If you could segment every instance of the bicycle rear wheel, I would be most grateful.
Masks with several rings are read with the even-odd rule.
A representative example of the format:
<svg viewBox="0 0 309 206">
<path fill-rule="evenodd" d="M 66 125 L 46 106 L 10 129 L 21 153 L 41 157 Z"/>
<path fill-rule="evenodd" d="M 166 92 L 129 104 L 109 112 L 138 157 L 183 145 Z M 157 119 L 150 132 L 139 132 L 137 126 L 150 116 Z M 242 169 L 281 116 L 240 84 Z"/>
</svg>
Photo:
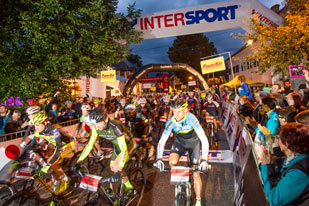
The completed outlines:
<svg viewBox="0 0 309 206">
<path fill-rule="evenodd" d="M 3 205 L 8 206 L 39 206 L 40 204 L 40 198 L 38 193 L 27 190 L 23 190 L 18 192 L 4 202 Z"/>
<path fill-rule="evenodd" d="M 132 170 L 130 174 L 129 175 L 129 179 L 134 188 L 134 195 L 126 204 L 126 206 L 139 206 L 141 203 L 144 193 L 146 183 L 146 179 L 145 175 L 141 169 L 139 168 L 135 168 L 137 169 Z"/>
</svg>

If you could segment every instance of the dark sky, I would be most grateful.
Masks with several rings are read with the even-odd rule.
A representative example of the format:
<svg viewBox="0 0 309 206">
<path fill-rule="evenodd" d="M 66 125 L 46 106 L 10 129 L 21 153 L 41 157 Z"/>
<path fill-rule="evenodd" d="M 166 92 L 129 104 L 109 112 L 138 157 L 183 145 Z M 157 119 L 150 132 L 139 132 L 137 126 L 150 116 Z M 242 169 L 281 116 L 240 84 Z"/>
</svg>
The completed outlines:
<svg viewBox="0 0 309 206">
<path fill-rule="evenodd" d="M 227 0 L 134 0 L 136 1 L 128 0 L 119 0 L 118 11 L 125 13 L 127 5 L 136 2 L 136 8 L 142 9 L 142 14 L 146 14 L 155 12 L 191 7 L 206 4 L 210 4 L 218 2 L 223 2 Z M 167 52 L 169 47 L 172 46 L 175 37 L 169 37 L 167 38 L 154 39 L 146 40 L 142 41 L 142 43 L 138 45 L 132 45 L 133 51 L 134 54 L 138 54 L 142 59 L 144 65 L 151 64 L 159 64 L 170 63 Z M 244 33 L 245 31 L 239 27 L 235 29 L 225 30 L 213 32 L 204 33 L 204 35 L 208 37 L 211 42 L 214 42 L 214 44 L 217 49 L 218 53 L 229 51 L 233 54 L 241 48 L 244 44 L 241 39 L 236 39 L 230 35 L 233 33 L 235 34 L 240 33 Z M 261 3 L 270 8 L 272 6 L 276 4 L 281 4 L 282 0 L 260 0 Z"/>
</svg>

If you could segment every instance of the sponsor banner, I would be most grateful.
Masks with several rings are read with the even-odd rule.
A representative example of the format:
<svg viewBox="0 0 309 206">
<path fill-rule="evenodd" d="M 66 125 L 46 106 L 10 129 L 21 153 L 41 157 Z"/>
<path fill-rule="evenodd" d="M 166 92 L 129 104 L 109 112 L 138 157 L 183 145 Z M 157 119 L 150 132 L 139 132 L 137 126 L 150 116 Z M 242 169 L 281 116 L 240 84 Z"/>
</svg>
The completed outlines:
<svg viewBox="0 0 309 206">
<path fill-rule="evenodd" d="M 233 153 L 229 150 L 209 150 L 208 159 L 209 162 L 212 163 L 233 163 Z M 169 161 L 170 150 L 164 150 L 163 157 L 163 161 Z M 180 157 L 179 161 L 184 162 L 188 161 L 187 160 L 187 156 L 184 155 Z"/>
<path fill-rule="evenodd" d="M 280 25 L 282 21 L 281 17 L 270 9 L 264 6 L 257 0 L 246 1 L 242 0 L 235 0 L 233 1 L 227 1 L 218 3 L 208 4 L 188 8 L 171 10 L 168 11 L 158 12 L 142 15 L 138 18 L 134 20 L 133 27 L 138 31 L 142 32 L 142 38 L 147 39 L 175 36 L 184 35 L 195 33 L 202 33 L 241 27 L 249 32 L 245 22 L 250 22 L 250 18 L 255 17 L 261 22 L 267 25 Z"/>
<path fill-rule="evenodd" d="M 108 71 L 101 71 L 101 82 L 115 82 L 116 80 L 116 71 L 114 70 L 110 70 Z"/>
<path fill-rule="evenodd" d="M 144 83 L 143 86 L 143 88 L 147 89 L 151 88 L 151 84 L 149 83 Z"/>
<path fill-rule="evenodd" d="M 156 91 L 156 87 L 151 87 L 150 90 L 152 91 Z"/>
<path fill-rule="evenodd" d="M 86 94 L 89 94 L 90 92 L 90 85 L 91 85 L 90 81 L 90 77 L 88 76 L 86 76 Z"/>
<path fill-rule="evenodd" d="M 215 58 L 202 61 L 200 63 L 202 71 L 202 74 L 205 74 L 212 73 L 225 70 L 225 65 L 224 58 L 222 57 L 219 57 Z"/>
<path fill-rule="evenodd" d="M 196 86 L 196 81 L 195 80 L 193 81 L 188 81 L 188 86 Z"/>
</svg>

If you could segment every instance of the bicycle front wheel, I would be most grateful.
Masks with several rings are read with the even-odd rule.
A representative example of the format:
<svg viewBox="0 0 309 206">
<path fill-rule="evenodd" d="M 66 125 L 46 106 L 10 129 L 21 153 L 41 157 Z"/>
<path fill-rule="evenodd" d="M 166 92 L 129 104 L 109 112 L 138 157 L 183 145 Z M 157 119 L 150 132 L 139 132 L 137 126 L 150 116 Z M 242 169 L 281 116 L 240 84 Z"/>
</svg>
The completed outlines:
<svg viewBox="0 0 309 206">
<path fill-rule="evenodd" d="M 178 195 L 177 193 L 176 199 L 175 206 L 186 206 L 186 195 L 183 193 L 179 193 Z"/>
<path fill-rule="evenodd" d="M 23 190 L 25 191 L 20 191 L 15 194 L 11 197 L 5 201 L 3 205 L 8 206 L 39 206 L 40 204 L 40 198 L 38 193 L 29 191 L 30 190 Z"/>
<path fill-rule="evenodd" d="M 126 203 L 126 206 L 137 206 L 141 205 L 141 203 L 144 193 L 146 183 L 146 179 L 145 175 L 141 169 L 139 168 L 135 168 L 135 169 L 131 171 L 129 175 L 129 179 L 134 188 L 134 194 L 132 198 Z"/>
</svg>

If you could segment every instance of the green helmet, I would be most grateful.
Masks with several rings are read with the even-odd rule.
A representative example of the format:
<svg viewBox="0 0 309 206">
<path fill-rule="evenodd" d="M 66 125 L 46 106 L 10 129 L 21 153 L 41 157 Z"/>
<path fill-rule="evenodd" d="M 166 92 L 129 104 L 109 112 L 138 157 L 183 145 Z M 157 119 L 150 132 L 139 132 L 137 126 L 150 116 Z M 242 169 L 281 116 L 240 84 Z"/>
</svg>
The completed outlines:
<svg viewBox="0 0 309 206">
<path fill-rule="evenodd" d="M 172 101 L 170 105 L 172 109 L 182 109 L 182 110 L 187 108 L 188 105 L 186 101 L 182 99 L 177 99 L 179 100 Z"/>
<path fill-rule="evenodd" d="M 44 111 L 42 111 L 37 113 L 31 118 L 30 123 L 30 125 L 38 125 L 44 123 L 48 117 Z"/>
</svg>

